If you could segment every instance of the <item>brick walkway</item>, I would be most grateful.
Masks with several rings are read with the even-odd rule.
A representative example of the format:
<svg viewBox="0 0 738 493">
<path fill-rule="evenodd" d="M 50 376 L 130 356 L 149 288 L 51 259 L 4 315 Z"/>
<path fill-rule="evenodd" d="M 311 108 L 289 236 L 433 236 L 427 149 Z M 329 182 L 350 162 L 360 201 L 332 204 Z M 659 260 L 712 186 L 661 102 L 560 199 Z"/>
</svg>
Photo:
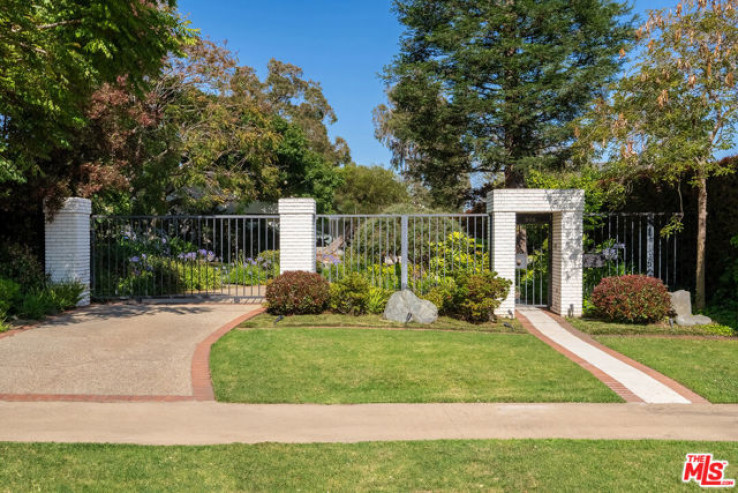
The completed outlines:
<svg viewBox="0 0 738 493">
<path fill-rule="evenodd" d="M 590 337 L 577 331 L 560 317 L 533 307 L 518 307 L 518 316 L 526 329 L 552 347 L 592 373 L 617 393 L 627 402 L 641 402 L 659 404 L 676 404 L 707 403 L 705 399 L 667 377 L 599 343 Z"/>
</svg>

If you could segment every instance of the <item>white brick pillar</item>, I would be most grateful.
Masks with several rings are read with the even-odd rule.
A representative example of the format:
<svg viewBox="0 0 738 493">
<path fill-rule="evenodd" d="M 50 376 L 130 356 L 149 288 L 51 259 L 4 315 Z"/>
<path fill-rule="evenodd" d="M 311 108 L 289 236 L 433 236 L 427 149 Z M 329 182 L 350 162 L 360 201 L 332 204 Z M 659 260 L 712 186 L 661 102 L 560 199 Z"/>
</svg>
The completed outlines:
<svg viewBox="0 0 738 493">
<path fill-rule="evenodd" d="M 495 310 L 495 315 L 508 317 L 515 312 L 515 255 L 516 233 L 516 214 L 513 212 L 492 212 L 491 216 L 492 247 L 491 256 L 492 268 L 499 276 L 509 280 L 512 282 L 508 295 L 502 302 L 500 306 Z"/>
<path fill-rule="evenodd" d="M 52 282 L 78 281 L 86 287 L 77 306 L 85 306 L 90 304 L 90 229 L 91 201 L 83 198 L 67 198 L 61 209 L 50 217 L 45 226 L 45 270 Z"/>
<path fill-rule="evenodd" d="M 578 317 L 582 315 L 583 285 L 583 266 L 582 262 L 583 250 L 583 210 L 553 212 L 553 229 L 551 233 L 551 252 L 552 258 L 551 267 L 552 311 L 563 316 L 569 316 Z"/>
<path fill-rule="evenodd" d="M 299 271 L 316 272 L 316 203 L 314 199 L 308 198 L 289 198 L 278 200 L 278 210 L 280 218 L 280 274 L 289 271 Z"/>
</svg>

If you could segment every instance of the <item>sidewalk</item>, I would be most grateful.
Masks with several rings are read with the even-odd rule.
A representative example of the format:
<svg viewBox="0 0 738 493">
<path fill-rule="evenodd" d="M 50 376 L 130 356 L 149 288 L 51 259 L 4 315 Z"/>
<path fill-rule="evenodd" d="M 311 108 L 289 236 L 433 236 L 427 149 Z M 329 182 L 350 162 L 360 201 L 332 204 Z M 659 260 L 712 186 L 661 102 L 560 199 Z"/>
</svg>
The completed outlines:
<svg viewBox="0 0 738 493">
<path fill-rule="evenodd" d="M 131 443 L 157 445 L 191 445 L 272 442 L 296 443 L 455 439 L 567 438 L 586 439 L 650 439 L 728 441 L 738 441 L 738 405 L 556 404 L 377 404 L 355 405 L 278 405 L 223 404 L 214 402 L 134 403 L 29 402 L 0 402 L 0 441 Z"/>
</svg>

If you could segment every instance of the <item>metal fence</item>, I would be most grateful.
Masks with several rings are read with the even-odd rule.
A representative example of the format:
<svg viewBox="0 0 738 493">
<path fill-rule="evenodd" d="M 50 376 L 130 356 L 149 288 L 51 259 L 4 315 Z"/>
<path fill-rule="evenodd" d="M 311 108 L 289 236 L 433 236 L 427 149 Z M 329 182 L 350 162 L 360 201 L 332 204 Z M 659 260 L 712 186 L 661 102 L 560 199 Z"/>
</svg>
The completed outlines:
<svg viewBox="0 0 738 493">
<path fill-rule="evenodd" d="M 94 299 L 171 297 L 198 297 L 243 299 L 262 298 L 266 281 L 279 274 L 279 216 L 93 216 L 91 222 L 92 257 L 91 262 L 91 291 Z"/>
<path fill-rule="evenodd" d="M 659 278 L 672 290 L 680 286 L 678 263 L 680 237 L 678 233 L 664 234 L 664 228 L 681 217 L 677 214 L 663 213 L 593 213 L 584 215 L 583 262 L 583 281 L 584 295 L 586 299 L 603 277 L 642 274 Z M 543 306 L 549 305 L 550 265 L 549 236 L 551 230 L 550 215 L 518 215 L 516 258 L 516 304 Z"/>
<path fill-rule="evenodd" d="M 360 273 L 375 286 L 394 290 L 407 287 L 421 295 L 461 272 L 473 273 L 489 270 L 489 256 L 490 216 L 486 214 L 418 214 L 414 215 L 321 215 L 316 218 L 316 230 L 318 253 L 318 271 L 331 282 L 352 273 Z"/>
</svg>

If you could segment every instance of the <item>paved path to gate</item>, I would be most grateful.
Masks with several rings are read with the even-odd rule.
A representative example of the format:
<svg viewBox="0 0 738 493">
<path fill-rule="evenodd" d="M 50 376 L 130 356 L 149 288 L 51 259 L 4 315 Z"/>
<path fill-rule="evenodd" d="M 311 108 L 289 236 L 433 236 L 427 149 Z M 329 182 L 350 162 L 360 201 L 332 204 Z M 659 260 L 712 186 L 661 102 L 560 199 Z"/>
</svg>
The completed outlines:
<svg viewBox="0 0 738 493">
<path fill-rule="evenodd" d="M 154 305 L 100 305 L 62 315 L 38 327 L 23 331 L 11 331 L 0 336 L 0 398 L 11 399 L 15 396 L 24 399 L 45 395 L 51 401 L 56 395 L 71 399 L 90 395 L 105 400 L 105 396 L 126 396 L 133 400 L 137 396 L 191 399 L 198 393 L 198 384 L 210 384 L 207 366 L 209 344 L 200 344 L 216 332 L 223 332 L 248 315 L 259 309 L 259 305 L 223 304 L 197 304 L 183 305 L 158 304 Z"/>
<path fill-rule="evenodd" d="M 533 307 L 518 307 L 519 317 L 529 331 L 554 348 L 593 373 L 597 377 L 609 386 L 628 402 L 640 402 L 662 404 L 677 404 L 706 403 L 704 399 L 672 380 L 598 343 L 590 337 L 580 333 L 572 328 L 562 319 Z"/>
<path fill-rule="evenodd" d="M 161 445 L 183 445 L 272 442 L 292 443 L 454 439 L 533 438 L 705 440 L 710 441 L 738 441 L 738 405 L 554 404 L 377 404 L 343 405 L 281 404 L 261 405 L 190 401 L 165 403 L 0 402 L 0 441 L 110 442 Z"/>
</svg>

